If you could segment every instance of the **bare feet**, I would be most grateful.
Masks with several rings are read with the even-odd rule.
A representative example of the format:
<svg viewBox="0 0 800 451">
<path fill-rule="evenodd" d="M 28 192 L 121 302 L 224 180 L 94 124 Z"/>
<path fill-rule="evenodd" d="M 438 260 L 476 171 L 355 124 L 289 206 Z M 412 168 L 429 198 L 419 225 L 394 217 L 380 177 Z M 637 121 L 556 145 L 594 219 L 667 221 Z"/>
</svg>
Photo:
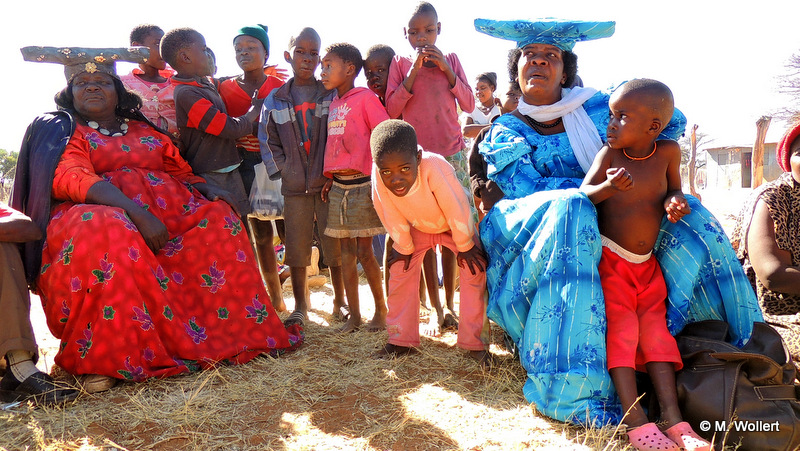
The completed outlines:
<svg viewBox="0 0 800 451">
<path fill-rule="evenodd" d="M 494 356 L 487 350 L 481 350 L 479 351 L 469 351 L 468 353 L 469 357 L 477 361 L 482 369 L 489 369 L 493 367 L 496 362 Z"/>
<path fill-rule="evenodd" d="M 453 330 L 458 331 L 458 319 L 456 315 L 449 309 L 447 309 L 442 322 L 441 326 L 443 330 Z"/>
<path fill-rule="evenodd" d="M 441 327 L 441 322 L 438 320 L 439 316 L 434 313 L 432 313 L 429 318 L 428 323 L 422 325 L 422 333 L 426 336 L 432 337 L 436 337 L 440 335 Z"/>
<path fill-rule="evenodd" d="M 391 359 L 396 358 L 400 356 L 419 354 L 418 350 L 414 348 L 395 345 L 388 343 L 382 348 L 371 356 L 375 359 Z"/>
<path fill-rule="evenodd" d="M 372 319 L 366 326 L 366 330 L 369 332 L 376 332 L 381 331 L 386 329 L 386 318 L 385 314 L 380 316 L 377 312 Z"/>
<path fill-rule="evenodd" d="M 276 312 L 280 313 L 283 312 L 287 312 L 287 308 L 281 296 L 279 302 L 273 302 L 273 306 Z"/>
<path fill-rule="evenodd" d="M 348 319 L 346 323 L 339 330 L 340 332 L 345 333 L 349 333 L 357 331 L 361 325 L 361 316 L 357 317 L 351 314 Z"/>
</svg>

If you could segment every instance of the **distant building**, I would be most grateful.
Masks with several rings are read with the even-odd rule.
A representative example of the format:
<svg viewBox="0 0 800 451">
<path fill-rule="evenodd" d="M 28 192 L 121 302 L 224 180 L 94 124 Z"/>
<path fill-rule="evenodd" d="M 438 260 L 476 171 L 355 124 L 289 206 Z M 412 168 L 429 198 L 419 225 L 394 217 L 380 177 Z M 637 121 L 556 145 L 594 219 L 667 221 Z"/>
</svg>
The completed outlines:
<svg viewBox="0 0 800 451">
<path fill-rule="evenodd" d="M 703 181 L 706 188 L 728 189 L 733 188 L 751 188 L 752 147 L 742 146 L 728 146 L 704 149 L 707 155 L 705 168 L 698 169 L 696 182 L 699 186 Z M 774 180 L 784 172 L 776 162 L 775 151 L 777 143 L 765 143 L 764 149 L 763 177 L 765 182 Z"/>
</svg>

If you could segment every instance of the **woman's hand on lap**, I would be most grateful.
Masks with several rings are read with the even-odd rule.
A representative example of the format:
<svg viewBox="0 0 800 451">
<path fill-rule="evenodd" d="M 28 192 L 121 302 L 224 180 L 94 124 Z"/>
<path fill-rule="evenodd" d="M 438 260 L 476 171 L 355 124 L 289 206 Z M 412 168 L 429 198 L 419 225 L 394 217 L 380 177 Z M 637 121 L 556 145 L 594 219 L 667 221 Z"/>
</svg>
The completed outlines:
<svg viewBox="0 0 800 451">
<path fill-rule="evenodd" d="M 147 210 L 141 209 L 139 211 L 129 215 L 139 231 L 148 247 L 156 254 L 166 243 L 169 239 L 169 234 L 165 224 Z"/>
</svg>

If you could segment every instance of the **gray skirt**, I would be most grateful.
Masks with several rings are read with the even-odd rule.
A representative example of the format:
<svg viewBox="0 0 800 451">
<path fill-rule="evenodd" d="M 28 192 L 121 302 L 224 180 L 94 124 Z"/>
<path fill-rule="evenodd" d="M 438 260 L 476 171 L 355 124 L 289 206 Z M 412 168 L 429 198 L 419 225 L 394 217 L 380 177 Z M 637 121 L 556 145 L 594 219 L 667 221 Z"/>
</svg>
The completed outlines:
<svg viewBox="0 0 800 451">
<path fill-rule="evenodd" d="M 374 208 L 371 195 L 371 181 L 367 181 L 356 184 L 343 184 L 334 180 L 331 190 L 328 194 L 329 202 L 329 208 L 327 226 L 324 232 L 325 235 L 336 238 L 348 238 L 369 237 L 385 233 L 385 230 Z"/>
</svg>

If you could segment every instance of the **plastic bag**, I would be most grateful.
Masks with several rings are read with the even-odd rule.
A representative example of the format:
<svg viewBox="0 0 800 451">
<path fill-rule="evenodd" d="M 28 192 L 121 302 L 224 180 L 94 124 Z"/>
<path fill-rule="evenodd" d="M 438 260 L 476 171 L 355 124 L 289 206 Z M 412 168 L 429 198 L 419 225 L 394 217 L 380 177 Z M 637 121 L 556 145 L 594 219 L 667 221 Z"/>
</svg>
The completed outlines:
<svg viewBox="0 0 800 451">
<path fill-rule="evenodd" d="M 260 219 L 270 220 L 283 218 L 284 200 L 281 190 L 281 180 L 270 180 L 263 162 L 254 165 L 255 176 L 250 193 L 249 199 L 252 210 L 250 214 Z"/>
</svg>

